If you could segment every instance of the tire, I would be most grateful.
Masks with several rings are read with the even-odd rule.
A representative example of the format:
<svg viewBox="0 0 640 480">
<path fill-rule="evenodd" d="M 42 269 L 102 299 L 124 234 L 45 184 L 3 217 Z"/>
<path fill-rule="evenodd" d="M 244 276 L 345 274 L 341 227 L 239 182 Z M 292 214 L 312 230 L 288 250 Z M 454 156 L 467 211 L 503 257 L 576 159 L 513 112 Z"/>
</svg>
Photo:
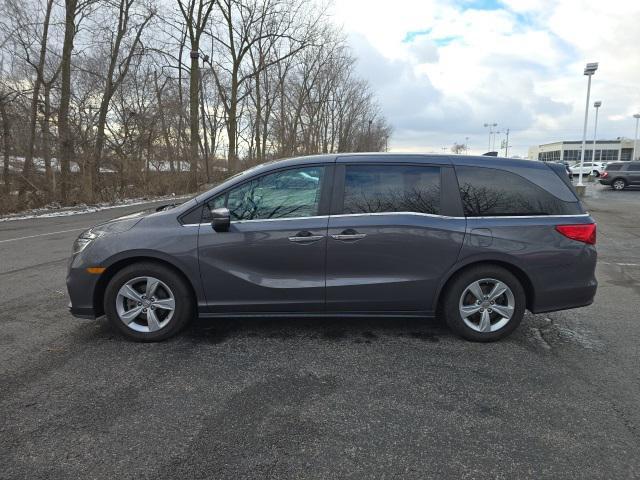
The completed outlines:
<svg viewBox="0 0 640 480">
<path fill-rule="evenodd" d="M 522 285 L 512 273 L 501 267 L 493 265 L 481 265 L 464 270 L 458 274 L 447 288 L 443 302 L 442 310 L 447 324 L 458 335 L 470 341 L 483 342 L 489 342 L 498 340 L 507 336 L 515 330 L 521 322 L 524 315 L 526 304 L 526 297 Z M 497 285 L 496 281 L 505 286 L 506 290 L 492 300 L 488 298 L 490 291 Z M 481 288 L 483 300 L 478 300 L 473 291 L 478 291 L 471 285 L 477 285 Z M 474 312 L 463 318 L 462 307 L 466 307 L 467 312 Z M 503 314 L 512 313 L 508 319 Z M 487 328 L 486 315 L 489 319 Z M 481 306 L 476 303 L 482 301 Z"/>
<path fill-rule="evenodd" d="M 594 177 L 599 177 L 600 175 L 599 171 L 595 170 L 592 172 Z"/>
<path fill-rule="evenodd" d="M 153 342 L 165 340 L 175 335 L 185 327 L 193 316 L 194 310 L 194 300 L 186 281 L 172 269 L 157 263 L 144 262 L 130 265 L 117 272 L 109 282 L 105 291 L 104 310 L 109 321 L 115 329 L 131 340 L 142 342 Z M 151 299 L 146 298 L 146 293 L 150 291 L 152 295 Z"/>
<path fill-rule="evenodd" d="M 627 185 L 625 180 L 620 178 L 613 180 L 611 183 L 611 188 L 615 190 L 620 191 L 624 189 Z"/>
</svg>

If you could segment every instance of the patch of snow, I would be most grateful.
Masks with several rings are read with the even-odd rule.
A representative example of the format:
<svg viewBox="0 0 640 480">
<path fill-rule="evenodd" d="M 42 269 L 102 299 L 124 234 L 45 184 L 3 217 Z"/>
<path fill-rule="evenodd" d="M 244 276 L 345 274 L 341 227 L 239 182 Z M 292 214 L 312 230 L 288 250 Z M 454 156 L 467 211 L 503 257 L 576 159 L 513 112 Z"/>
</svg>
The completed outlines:
<svg viewBox="0 0 640 480">
<path fill-rule="evenodd" d="M 58 203 L 53 203 L 42 208 L 34 209 L 16 214 L 12 214 L 0 217 L 0 222 L 4 222 L 40 218 L 45 218 L 60 217 L 92 213 L 104 210 L 155 203 L 165 200 L 173 201 L 186 199 L 192 197 L 192 195 L 186 195 L 178 196 L 172 194 L 167 196 L 155 197 L 150 198 L 146 197 L 135 198 L 123 200 L 112 203 L 103 203 L 92 205 L 81 204 L 71 207 L 60 207 Z"/>
</svg>

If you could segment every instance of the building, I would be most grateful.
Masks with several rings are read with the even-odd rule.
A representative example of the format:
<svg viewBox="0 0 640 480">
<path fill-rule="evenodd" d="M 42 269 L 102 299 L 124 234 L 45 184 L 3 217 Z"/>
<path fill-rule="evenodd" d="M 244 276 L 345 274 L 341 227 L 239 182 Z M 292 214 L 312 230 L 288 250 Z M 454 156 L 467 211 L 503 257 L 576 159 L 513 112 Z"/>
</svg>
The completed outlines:
<svg viewBox="0 0 640 480">
<path fill-rule="evenodd" d="M 535 159 L 545 161 L 560 161 L 572 163 L 580 161 L 582 141 L 561 141 L 559 142 L 551 143 L 530 147 L 528 157 L 530 159 Z M 625 138 L 620 138 L 613 140 L 600 140 L 596 141 L 595 150 L 595 161 L 609 162 L 614 161 L 630 161 L 633 153 L 634 144 L 634 140 Z M 593 149 L 593 141 L 586 140 L 584 162 L 592 161 Z"/>
</svg>

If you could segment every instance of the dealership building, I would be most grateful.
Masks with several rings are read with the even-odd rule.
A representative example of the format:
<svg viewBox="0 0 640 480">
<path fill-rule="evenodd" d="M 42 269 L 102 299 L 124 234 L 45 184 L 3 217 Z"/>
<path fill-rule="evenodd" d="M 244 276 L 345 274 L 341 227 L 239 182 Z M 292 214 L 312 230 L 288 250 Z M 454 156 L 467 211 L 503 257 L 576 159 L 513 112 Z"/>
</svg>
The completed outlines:
<svg viewBox="0 0 640 480">
<path fill-rule="evenodd" d="M 593 149 L 593 141 L 587 141 L 585 148 L 585 161 L 592 161 L 593 153 L 595 149 L 595 161 L 609 162 L 614 161 L 630 161 L 633 154 L 634 140 L 625 138 L 618 138 L 614 140 L 597 140 Z M 581 141 L 561 141 L 559 142 L 551 143 L 535 146 L 529 148 L 528 158 L 547 161 L 579 162 L 581 153 Z M 637 157 L 640 152 L 636 152 Z"/>
</svg>

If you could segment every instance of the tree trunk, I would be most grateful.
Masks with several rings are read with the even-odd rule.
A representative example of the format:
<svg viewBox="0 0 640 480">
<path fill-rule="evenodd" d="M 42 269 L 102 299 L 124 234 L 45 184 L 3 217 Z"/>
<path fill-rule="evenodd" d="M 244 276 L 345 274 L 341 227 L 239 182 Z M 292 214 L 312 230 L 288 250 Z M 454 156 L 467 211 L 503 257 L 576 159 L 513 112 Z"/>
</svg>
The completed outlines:
<svg viewBox="0 0 640 480">
<path fill-rule="evenodd" d="M 69 187 L 70 163 L 73 158 L 74 154 L 73 136 L 70 128 L 69 118 L 69 114 L 71 90 L 71 58 L 74 45 L 74 39 L 76 31 L 75 20 L 78 0 L 65 0 L 65 29 L 61 61 L 61 78 L 60 101 L 58 117 L 59 147 L 59 160 L 61 167 L 61 199 L 63 203 L 67 203 L 69 199 Z"/>
<path fill-rule="evenodd" d="M 190 70 L 190 99 L 189 103 L 190 125 L 190 163 L 189 190 L 194 193 L 198 188 L 198 168 L 199 146 L 199 120 L 198 116 L 199 102 L 199 68 L 198 57 L 193 55 L 193 52 L 198 52 L 199 47 L 197 43 L 192 43 L 192 52 Z"/>
<path fill-rule="evenodd" d="M 55 198 L 56 190 L 54 169 L 51 164 L 50 128 L 51 110 L 51 101 L 50 94 L 52 86 L 49 82 L 44 85 L 44 106 L 41 127 L 42 132 L 41 147 L 45 168 L 45 173 L 46 187 L 48 200 Z"/>
<path fill-rule="evenodd" d="M 43 71 L 45 66 L 47 47 L 48 32 L 52 7 L 53 5 L 53 0 L 48 0 L 47 3 L 43 25 L 43 32 L 41 42 L 35 81 L 31 103 L 27 142 L 27 152 L 24 163 L 22 175 L 24 179 L 19 190 L 19 197 L 23 199 L 27 189 L 33 166 L 33 161 L 36 139 L 36 132 L 38 109 L 38 105 L 40 93 L 40 88 L 43 81 Z"/>
<path fill-rule="evenodd" d="M 237 66 L 234 66 L 232 73 L 230 98 L 229 103 L 228 116 L 227 120 L 228 124 L 227 128 L 228 132 L 228 169 L 231 174 L 236 173 L 238 168 L 237 145 L 237 119 L 238 75 Z"/>
<path fill-rule="evenodd" d="M 2 128 L 3 136 L 3 148 L 4 152 L 3 157 L 3 169 L 4 191 L 9 196 L 11 189 L 11 184 L 9 176 L 9 163 L 11 150 L 10 129 L 10 122 L 6 107 L 6 99 L 0 99 L 0 115 L 2 120 L 3 130 Z"/>
<path fill-rule="evenodd" d="M 201 75 L 199 80 L 200 94 L 200 105 L 201 113 L 200 111 L 203 134 L 204 152 L 204 158 L 206 173 L 207 183 L 211 182 L 209 163 L 209 142 L 207 133 L 206 128 L 206 118 L 204 96 L 204 90 L 202 84 L 202 80 Z"/>
<path fill-rule="evenodd" d="M 166 149 L 169 157 L 168 160 L 171 173 L 174 173 L 175 169 L 174 162 L 174 153 L 172 144 L 170 140 L 169 133 L 166 123 L 164 107 L 162 101 L 162 92 L 158 85 L 157 72 L 154 72 L 154 81 L 156 93 L 158 109 L 161 125 L 162 133 L 165 144 Z"/>
</svg>

